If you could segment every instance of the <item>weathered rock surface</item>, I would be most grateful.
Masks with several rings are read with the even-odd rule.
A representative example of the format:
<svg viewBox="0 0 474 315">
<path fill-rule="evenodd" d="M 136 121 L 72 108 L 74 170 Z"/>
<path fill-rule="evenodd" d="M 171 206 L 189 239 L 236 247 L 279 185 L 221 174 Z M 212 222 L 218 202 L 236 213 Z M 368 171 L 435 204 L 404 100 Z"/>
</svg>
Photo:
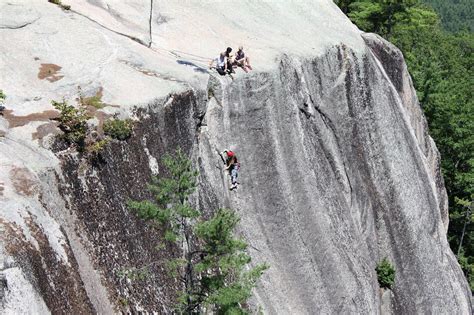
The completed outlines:
<svg viewBox="0 0 474 315">
<path fill-rule="evenodd" d="M 71 1 L 72 11 L 64 11 L 46 1 L 4 1 L 0 3 L 0 42 L 14 44 L 0 46 L 0 88 L 7 94 L 6 111 L 0 119 L 0 239 L 0 310 L 8 314 L 151 312 L 170 313 L 178 284 L 165 272 L 165 260 L 178 249 L 155 247 L 162 234 L 139 219 L 125 207 L 127 199 L 148 197 L 145 187 L 151 176 L 161 173 L 160 156 L 180 146 L 192 157 L 200 174 L 196 203 L 204 212 L 227 206 L 237 211 L 242 219 L 238 231 L 249 243 L 255 262 L 265 261 L 271 265 L 255 292 L 255 300 L 267 314 L 372 313 L 401 313 L 472 314 L 470 291 L 446 239 L 448 216 L 446 195 L 439 167 L 439 155 L 430 136 L 402 56 L 396 48 L 375 35 L 360 33 L 329 0 L 312 2 L 248 2 L 229 11 L 227 2 L 175 1 L 153 2 L 150 31 L 150 1 Z M 95 124 L 114 113 L 137 120 L 131 139 L 109 143 L 99 157 L 91 158 L 52 144 L 58 132 L 49 100 L 65 98 L 73 102 L 79 85 L 86 96 L 98 95 L 109 106 L 93 111 Z M 205 65 L 219 50 L 244 43 L 256 69 L 248 74 L 238 73 L 233 81 L 208 72 Z M 228 178 L 215 151 L 230 147 L 238 154 L 242 166 L 238 191 L 228 191 Z M 397 271 L 393 292 L 380 292 L 374 266 L 384 257 L 391 259 Z M 149 272 L 143 280 L 129 281 L 121 275 L 131 268 Z"/>
</svg>

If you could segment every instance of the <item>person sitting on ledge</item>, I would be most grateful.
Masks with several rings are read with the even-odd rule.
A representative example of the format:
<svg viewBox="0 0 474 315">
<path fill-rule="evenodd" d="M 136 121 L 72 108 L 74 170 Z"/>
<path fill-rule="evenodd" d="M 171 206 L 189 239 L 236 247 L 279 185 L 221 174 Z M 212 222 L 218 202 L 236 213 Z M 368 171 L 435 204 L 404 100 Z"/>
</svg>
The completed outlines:
<svg viewBox="0 0 474 315">
<path fill-rule="evenodd" d="M 245 55 L 244 51 L 243 50 L 243 46 L 241 45 L 238 50 L 235 56 L 234 64 L 240 67 L 246 72 L 248 72 L 248 70 L 252 70 L 252 68 L 250 64 L 249 57 Z"/>
<path fill-rule="evenodd" d="M 219 57 L 210 61 L 209 68 L 211 69 L 213 68 L 213 64 L 216 63 L 215 69 L 220 75 L 225 76 L 223 75 L 234 73 L 234 72 L 231 61 L 232 56 L 230 53 L 232 50 L 232 48 L 228 47 L 225 52 L 220 53 Z"/>
</svg>

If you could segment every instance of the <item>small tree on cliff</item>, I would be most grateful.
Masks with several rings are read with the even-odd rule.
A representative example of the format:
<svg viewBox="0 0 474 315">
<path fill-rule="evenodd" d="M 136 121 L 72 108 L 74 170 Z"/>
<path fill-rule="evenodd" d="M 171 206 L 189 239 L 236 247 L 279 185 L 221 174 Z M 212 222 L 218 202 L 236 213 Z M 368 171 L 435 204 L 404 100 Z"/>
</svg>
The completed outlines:
<svg viewBox="0 0 474 315">
<path fill-rule="evenodd" d="M 204 309 L 211 309 L 220 314 L 245 314 L 242 306 L 251 295 L 251 291 L 267 266 L 263 264 L 245 271 L 247 265 L 252 260 L 245 252 L 247 245 L 243 240 L 235 238 L 232 233 L 239 220 L 238 216 L 232 211 L 227 209 L 219 209 L 210 219 L 205 220 L 198 211 L 190 205 L 189 198 L 196 188 L 196 178 L 198 174 L 192 167 L 191 161 L 183 154 L 181 150 L 177 150 L 174 157 L 168 155 L 164 157 L 163 162 L 169 176 L 165 178 L 154 178 L 149 187 L 154 196 L 154 201 L 133 201 L 129 203 L 130 207 L 138 212 L 140 217 L 157 222 L 165 228 L 165 240 L 182 246 L 183 252 L 182 257 L 169 261 L 170 267 L 174 269 L 175 275 L 183 284 L 182 294 L 180 295 L 178 311 L 185 314 L 195 314 Z"/>
<path fill-rule="evenodd" d="M 382 288 L 387 288 L 391 289 L 393 284 L 394 284 L 395 278 L 395 269 L 394 267 L 387 258 L 385 258 L 380 262 L 378 263 L 375 269 L 377 273 L 378 282 Z"/>
</svg>

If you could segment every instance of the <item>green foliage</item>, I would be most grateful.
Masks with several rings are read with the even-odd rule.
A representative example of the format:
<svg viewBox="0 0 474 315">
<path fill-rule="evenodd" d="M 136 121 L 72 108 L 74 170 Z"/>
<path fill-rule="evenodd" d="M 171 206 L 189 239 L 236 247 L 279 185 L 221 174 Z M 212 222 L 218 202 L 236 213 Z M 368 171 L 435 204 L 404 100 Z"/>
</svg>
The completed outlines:
<svg viewBox="0 0 474 315">
<path fill-rule="evenodd" d="M 395 270 L 393 266 L 388 260 L 389 259 L 385 258 L 375 267 L 377 274 L 378 281 L 381 287 L 386 288 L 391 288 L 394 283 L 395 277 Z"/>
<path fill-rule="evenodd" d="M 456 34 L 446 33 L 439 29 L 439 24 L 432 19 L 433 11 L 417 14 L 416 22 L 397 26 L 393 36 L 391 40 L 403 51 L 420 101 L 428 121 L 431 135 L 434 139 L 441 154 L 441 167 L 449 198 L 450 216 L 448 239 L 454 252 L 457 253 L 463 236 L 463 245 L 464 261 L 460 262 L 467 277 L 472 277 L 472 270 L 474 266 L 474 233 L 472 220 L 468 220 L 465 208 L 455 200 L 463 200 L 470 201 L 474 200 L 474 107 L 473 88 L 474 84 L 473 65 L 474 37 L 472 33 Z"/>
<path fill-rule="evenodd" d="M 97 109 L 101 109 L 105 107 L 105 104 L 102 102 L 101 97 L 96 95 L 97 96 L 94 96 L 86 98 L 83 99 L 85 105 L 91 106 L 96 108 Z"/>
<path fill-rule="evenodd" d="M 59 122 L 59 127 L 64 133 L 63 138 L 69 143 L 78 145 L 81 149 L 84 145 L 84 141 L 87 134 L 88 129 L 87 125 L 87 121 L 90 117 L 86 114 L 86 110 L 83 108 L 77 108 L 68 104 L 63 98 L 63 102 L 52 101 L 53 107 L 59 111 L 61 115 L 57 119 Z"/>
<path fill-rule="evenodd" d="M 97 95 L 89 97 L 85 97 L 80 95 L 79 97 L 79 101 L 82 106 L 91 106 L 97 109 L 101 109 L 105 107 L 106 105 L 102 102 L 101 97 Z"/>
<path fill-rule="evenodd" d="M 76 145 L 79 151 L 89 153 L 88 157 L 97 157 L 103 150 L 112 138 L 120 140 L 124 140 L 131 136 L 133 127 L 133 123 L 130 119 L 122 120 L 115 118 L 105 121 L 103 128 L 105 137 L 94 128 L 90 128 L 86 121 L 91 118 L 90 111 L 95 112 L 91 107 L 99 109 L 106 105 L 102 103 L 100 91 L 94 97 L 84 97 L 79 86 L 78 91 L 79 96 L 76 100 L 78 101 L 78 106 L 69 105 L 64 99 L 60 102 L 54 101 L 51 102 L 54 108 L 60 112 L 60 116 L 54 120 L 59 121 L 59 127 L 64 133 L 61 137 L 66 140 L 68 144 Z"/>
<path fill-rule="evenodd" d="M 106 138 L 106 139 L 99 140 L 94 142 L 86 147 L 86 150 L 89 154 L 96 155 L 100 154 L 104 149 L 109 142 L 109 139 Z"/>
<path fill-rule="evenodd" d="M 469 229 L 474 221 L 474 202 L 471 198 L 471 201 L 460 199 L 456 197 L 455 200 L 456 204 L 463 210 L 452 214 L 452 216 L 456 213 L 456 218 L 458 223 L 463 223 L 461 231 L 461 235 L 459 240 L 457 252 L 457 256 L 460 264 L 466 275 L 469 284 L 472 291 L 474 288 L 474 265 L 473 261 L 472 256 L 467 256 L 466 251 L 472 250 L 472 241 L 473 237 L 472 233 L 472 229 Z"/>
<path fill-rule="evenodd" d="M 450 32 L 457 32 L 465 30 L 472 32 L 474 31 L 474 6 L 472 0 L 423 0 L 423 2 L 430 5 L 440 16 L 442 25 L 444 29 Z"/>
<path fill-rule="evenodd" d="M 148 276 L 149 278 L 149 271 L 146 269 L 142 268 L 142 269 L 135 268 L 131 267 L 133 268 L 126 268 L 121 270 L 117 273 L 120 278 L 126 278 L 134 281 L 141 280 L 145 280 Z"/>
<path fill-rule="evenodd" d="M 79 85 L 78 87 L 78 101 L 80 105 L 86 107 L 87 109 L 87 106 L 91 106 L 97 109 L 101 109 L 105 107 L 107 105 L 102 102 L 102 93 L 100 89 L 96 94 L 96 95 L 88 97 L 84 96 L 82 89 Z"/>
<path fill-rule="evenodd" d="M 353 22 L 364 31 L 375 32 L 384 36 L 390 35 L 394 25 L 406 19 L 408 15 L 408 10 L 416 4 L 416 0 L 365 0 L 355 1 L 345 0 L 337 2 L 342 6 L 342 10 L 346 12 Z"/>
<path fill-rule="evenodd" d="M 240 305 L 246 301 L 251 295 L 251 291 L 262 274 L 269 267 L 265 264 L 259 265 L 248 271 L 244 270 L 245 266 L 251 261 L 251 257 L 247 255 L 244 251 L 248 245 L 242 240 L 234 238 L 232 233 L 239 221 L 238 217 L 233 211 L 226 209 L 219 209 L 217 212 L 210 220 L 201 222 L 195 228 L 196 234 L 202 243 L 202 250 L 204 255 L 200 262 L 195 265 L 195 269 L 201 273 L 202 277 L 199 290 L 199 295 L 192 298 L 197 299 L 203 294 L 206 296 L 202 301 L 206 308 L 214 307 L 218 314 L 238 314 L 242 313 Z M 212 272 L 218 270 L 220 272 Z"/>
<path fill-rule="evenodd" d="M 133 127 L 133 123 L 131 119 L 121 120 L 116 118 L 105 121 L 104 124 L 103 128 L 105 134 L 115 139 L 120 140 L 125 140 L 131 136 L 132 131 Z"/>
<path fill-rule="evenodd" d="M 191 161 L 187 158 L 181 150 L 177 150 L 174 156 L 166 155 L 163 160 L 168 177 L 154 178 L 148 188 L 153 194 L 153 200 L 135 201 L 129 202 L 129 206 L 137 212 L 141 218 L 155 221 L 165 229 L 165 241 L 177 244 L 185 241 L 183 256 L 168 261 L 167 266 L 171 275 L 183 281 L 183 289 L 179 298 L 177 313 L 196 314 L 203 310 L 211 310 L 218 314 L 246 314 L 242 306 L 251 295 L 251 291 L 268 265 L 259 265 L 248 270 L 247 266 L 252 259 L 244 252 L 247 246 L 244 241 L 233 236 L 233 231 L 240 218 L 232 211 L 225 209 L 220 209 L 209 219 L 204 219 L 200 212 L 194 209 L 189 203 L 189 197 L 196 190 L 198 172 L 193 169 Z"/>
<path fill-rule="evenodd" d="M 148 186 L 149 191 L 154 194 L 154 201 L 135 201 L 129 202 L 129 206 L 137 212 L 140 217 L 149 220 L 154 220 L 165 227 L 165 238 L 170 241 L 178 240 L 184 220 L 197 218 L 201 214 L 187 203 L 188 196 L 193 193 L 197 185 L 196 178 L 198 174 L 192 167 L 192 163 L 184 154 L 181 150 L 177 150 L 175 156 L 167 155 L 163 158 L 163 163 L 170 177 L 162 178 L 152 178 L 152 182 Z"/>
<path fill-rule="evenodd" d="M 126 298 L 122 297 L 121 296 L 118 300 L 120 304 L 124 307 L 128 307 L 129 303 L 129 300 Z"/>
<path fill-rule="evenodd" d="M 449 198 L 450 216 L 448 239 L 454 252 L 459 252 L 458 257 L 467 277 L 472 280 L 474 265 L 474 225 L 466 207 L 455 201 L 461 199 L 471 204 L 474 199 L 474 87 L 473 65 L 474 37 L 473 33 L 466 32 L 455 34 L 446 33 L 441 28 L 437 14 L 425 4 L 409 2 L 393 16 L 391 30 L 387 32 L 386 21 L 379 21 L 373 17 L 385 16 L 381 13 L 381 0 L 367 0 L 363 1 L 351 1 L 347 4 L 349 17 L 364 30 L 377 32 L 400 48 L 403 53 L 421 104 L 428 121 L 430 132 L 441 154 L 441 167 Z M 441 4 L 441 2 L 452 3 L 453 1 L 426 0 L 425 2 Z M 456 2 L 466 9 L 466 2 L 461 0 Z M 474 290 L 473 281 L 469 280 L 471 284 L 471 289 Z M 472 7 L 465 12 L 472 12 Z"/>
<path fill-rule="evenodd" d="M 343 13 L 348 14 L 350 10 L 350 5 L 355 1 L 353 0 L 334 0 L 334 1 L 339 7 L 342 11 Z"/>
<path fill-rule="evenodd" d="M 4 94 L 3 90 L 0 89 L 0 104 L 1 106 L 4 102 L 6 98 L 6 95 Z"/>
<path fill-rule="evenodd" d="M 177 258 L 173 259 L 170 259 L 170 260 L 166 262 L 166 268 L 169 273 L 175 277 L 175 278 L 179 276 L 178 271 L 179 271 L 186 266 L 187 262 L 185 259 Z"/>
<path fill-rule="evenodd" d="M 474 264 L 472 263 L 472 259 L 468 259 L 465 255 L 463 251 L 461 251 L 457 256 L 459 262 L 466 275 L 468 282 L 469 285 L 472 291 L 474 287 Z"/>
</svg>

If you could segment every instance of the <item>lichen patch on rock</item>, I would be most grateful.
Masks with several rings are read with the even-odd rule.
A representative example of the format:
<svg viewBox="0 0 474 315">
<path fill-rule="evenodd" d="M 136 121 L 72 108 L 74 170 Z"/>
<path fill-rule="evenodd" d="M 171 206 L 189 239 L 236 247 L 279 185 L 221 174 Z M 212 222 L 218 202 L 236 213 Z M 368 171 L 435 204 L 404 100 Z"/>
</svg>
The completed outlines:
<svg viewBox="0 0 474 315">
<path fill-rule="evenodd" d="M 17 193 L 21 195 L 28 196 L 32 196 L 38 192 L 38 188 L 37 181 L 33 173 L 26 168 L 21 168 L 15 167 L 10 170 L 10 174 L 11 182 Z"/>
<path fill-rule="evenodd" d="M 37 291 L 41 296 L 49 309 L 54 314 L 92 314 L 94 310 L 86 293 L 83 287 L 82 281 L 77 271 L 77 264 L 70 250 L 66 253 L 71 264 L 70 266 L 60 259 L 50 244 L 47 236 L 44 231 L 35 221 L 34 216 L 25 218 L 25 222 L 31 233 L 38 245 L 38 248 L 28 241 L 19 226 L 14 223 L 7 222 L 0 218 L 0 226 L 4 232 L 0 235 L 0 239 L 4 245 L 7 254 L 13 257 L 19 264 L 26 277 L 33 285 Z"/>
<path fill-rule="evenodd" d="M 50 82 L 54 82 L 59 80 L 63 78 L 65 76 L 58 73 L 62 68 L 62 67 L 55 64 L 51 64 L 49 63 L 47 64 L 41 64 L 38 74 L 38 78 L 41 80 L 45 79 L 49 81 Z"/>
<path fill-rule="evenodd" d="M 16 116 L 13 114 L 13 110 L 5 110 L 3 116 L 7 120 L 9 124 L 9 128 L 13 128 L 23 126 L 33 121 L 48 121 L 55 118 L 59 117 L 59 112 L 54 110 L 47 110 L 42 112 L 29 114 L 24 116 Z"/>
</svg>

